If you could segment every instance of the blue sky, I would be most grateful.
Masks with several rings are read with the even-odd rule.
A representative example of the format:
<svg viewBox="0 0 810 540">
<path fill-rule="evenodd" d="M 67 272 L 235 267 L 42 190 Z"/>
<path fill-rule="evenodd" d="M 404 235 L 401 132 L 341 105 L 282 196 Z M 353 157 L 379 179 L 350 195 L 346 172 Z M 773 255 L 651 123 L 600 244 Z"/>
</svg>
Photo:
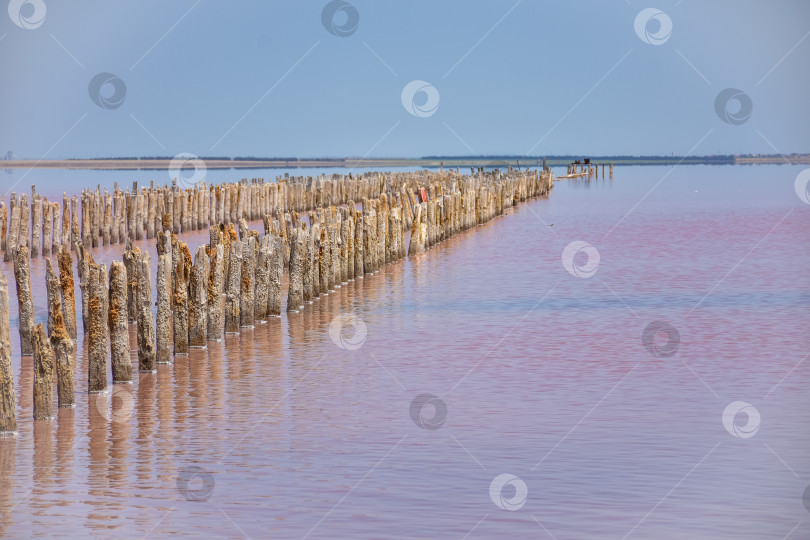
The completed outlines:
<svg viewBox="0 0 810 540">
<path fill-rule="evenodd" d="M 11 150 L 16 158 L 47 158 L 174 155 L 183 151 L 204 156 L 331 156 L 406 157 L 426 155 L 521 154 L 685 154 L 810 152 L 810 100 L 806 99 L 810 81 L 810 1 L 790 0 L 773 2 L 676 0 L 670 1 L 429 1 L 389 2 L 355 0 L 339 5 L 332 22 L 350 36 L 333 35 L 322 23 L 325 0 L 288 2 L 191 0 L 126 2 L 37 0 L 36 4 L 11 0 L 8 16 L 0 12 L 0 68 L 3 74 L 0 156 Z M 726 88 L 738 88 L 752 103 L 751 115 L 735 123 L 724 122 L 716 112 L 715 99 Z M 99 107 L 90 96 L 89 84 L 98 73 L 111 73 L 125 83 L 126 93 L 115 97 L 112 85 L 102 85 L 102 97 L 113 98 L 112 108 Z M 644 8 L 655 8 L 654 16 L 638 35 L 633 22 Z M 403 101 L 402 91 L 413 81 L 430 92 L 437 106 L 421 91 Z M 730 102 L 727 110 L 733 119 L 739 102 Z"/>
</svg>

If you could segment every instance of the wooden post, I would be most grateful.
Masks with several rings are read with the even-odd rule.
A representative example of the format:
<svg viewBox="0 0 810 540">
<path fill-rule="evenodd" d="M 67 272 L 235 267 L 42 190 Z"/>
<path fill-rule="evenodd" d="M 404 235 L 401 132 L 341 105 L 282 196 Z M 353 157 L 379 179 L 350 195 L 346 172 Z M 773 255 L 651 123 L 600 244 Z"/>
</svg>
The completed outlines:
<svg viewBox="0 0 810 540">
<path fill-rule="evenodd" d="M 257 249 L 257 243 L 256 239 L 253 235 L 249 235 L 241 242 L 244 244 L 242 257 L 241 280 L 240 311 L 240 327 L 253 327 L 255 319 L 254 308 L 255 301 L 254 297 L 255 289 L 255 261 Z"/>
<path fill-rule="evenodd" d="M 170 230 L 157 235 L 158 256 L 156 285 L 157 293 L 156 338 L 156 364 L 167 364 L 171 362 L 172 356 L 172 339 L 171 335 L 172 325 L 171 299 L 172 289 L 172 272 L 171 235 Z"/>
<path fill-rule="evenodd" d="M 111 243 L 113 223 L 113 218 L 112 197 L 108 194 L 105 193 L 104 198 L 103 224 L 102 231 L 103 245 L 108 245 Z"/>
<path fill-rule="evenodd" d="M 157 198 L 157 193 L 152 189 L 150 189 L 147 194 L 147 221 L 146 225 L 147 235 L 147 239 L 151 239 L 154 238 L 156 233 L 155 226 Z"/>
<path fill-rule="evenodd" d="M 117 383 L 128 382 L 132 380 L 132 368 L 130 356 L 128 325 L 127 294 L 127 273 L 125 265 L 119 261 L 113 261 L 110 269 L 109 290 L 109 325 L 113 382 Z"/>
<path fill-rule="evenodd" d="M 32 334 L 34 327 L 34 315 L 31 288 L 29 251 L 27 246 L 20 246 L 17 249 L 14 265 L 14 271 L 17 289 L 19 312 L 19 329 L 21 344 L 21 355 L 30 355 L 34 352 L 32 338 Z"/>
<path fill-rule="evenodd" d="M 7 234 L 8 218 L 6 206 L 4 201 L 0 200 L 0 249 L 5 251 L 7 246 Z"/>
<path fill-rule="evenodd" d="M 137 288 L 139 280 L 138 273 L 138 262 L 140 251 L 138 247 L 133 247 L 131 241 L 127 240 L 123 256 L 123 262 L 125 266 L 128 281 L 127 286 L 127 299 L 128 319 L 129 323 L 136 323 L 138 315 Z"/>
<path fill-rule="evenodd" d="M 88 338 L 89 347 L 88 354 L 88 389 L 91 393 L 104 391 L 107 387 L 107 319 L 104 307 L 102 292 L 102 287 L 106 286 L 101 279 L 101 268 L 94 262 L 90 262 L 89 267 L 89 277 L 88 281 L 89 295 L 89 302 L 88 313 L 89 317 Z"/>
<path fill-rule="evenodd" d="M 18 247 L 18 241 L 20 222 L 20 215 L 21 209 L 19 205 L 14 205 L 11 210 L 11 215 L 10 226 L 6 245 L 6 249 L 3 260 L 7 262 L 15 260 L 17 245 Z"/>
<path fill-rule="evenodd" d="M 240 319 L 241 277 L 243 250 L 243 243 L 238 241 L 231 241 L 230 250 L 230 259 L 225 306 L 225 333 L 239 333 Z"/>
<path fill-rule="evenodd" d="M 20 228 L 16 246 L 26 246 L 29 250 L 30 254 L 30 240 L 29 227 L 30 223 L 29 219 L 30 215 L 30 208 L 26 194 L 22 194 L 22 198 L 20 206 Z"/>
<path fill-rule="evenodd" d="M 422 222 L 424 208 L 427 203 L 421 203 L 416 208 L 416 213 L 414 218 L 408 252 L 408 256 L 413 256 L 425 251 L 425 246 L 427 238 L 427 225 Z"/>
<path fill-rule="evenodd" d="M 291 232 L 290 241 L 291 253 L 290 251 L 289 281 L 287 307 L 287 312 L 300 310 L 303 306 L 303 281 L 304 259 L 305 255 L 304 250 L 304 231 L 294 228 Z"/>
<path fill-rule="evenodd" d="M 8 283 L 4 273 L 0 272 L 0 433 L 15 432 L 17 429 L 13 370 L 11 363 L 11 356 Z"/>
<path fill-rule="evenodd" d="M 272 251 L 269 262 L 270 266 L 268 274 L 268 305 L 267 312 L 269 316 L 281 316 L 281 292 L 283 272 L 283 245 L 280 237 L 274 236 Z"/>
<path fill-rule="evenodd" d="M 318 266 L 319 278 L 319 293 L 325 296 L 328 295 L 329 289 L 329 260 L 331 249 L 329 246 L 329 237 L 327 229 L 327 223 L 325 220 L 319 231 L 320 236 L 319 241 Z"/>
<path fill-rule="evenodd" d="M 209 263 L 206 246 L 202 245 L 197 248 L 189 282 L 189 333 L 188 338 L 190 347 L 206 347 L 207 313 L 207 289 L 209 269 Z"/>
<path fill-rule="evenodd" d="M 363 264 L 364 256 L 364 223 L 362 213 L 354 208 L 350 209 L 354 213 L 355 221 L 354 260 L 355 269 L 354 274 L 355 278 L 363 279 L 364 268 Z"/>
<path fill-rule="evenodd" d="M 310 219 L 312 226 L 310 230 L 311 258 L 312 290 L 311 295 L 312 299 L 320 297 L 320 264 L 321 248 L 320 244 L 321 240 L 321 226 L 313 212 Z"/>
<path fill-rule="evenodd" d="M 75 364 L 72 359 L 73 345 L 71 338 L 65 326 L 62 303 L 62 296 L 60 279 L 54 271 L 49 257 L 46 261 L 46 286 L 48 301 L 48 332 L 56 366 L 58 398 L 59 407 L 66 407 L 73 406 L 75 402 L 74 395 L 74 374 Z"/>
<path fill-rule="evenodd" d="M 65 326 L 69 336 L 73 339 L 77 339 L 77 327 L 75 301 L 75 286 L 73 277 L 72 260 L 69 246 L 62 245 L 59 252 L 58 261 L 60 274 L 61 292 L 61 303 Z"/>
<path fill-rule="evenodd" d="M 46 197 L 43 202 L 42 211 L 42 254 L 47 257 L 51 254 L 52 242 L 52 234 L 51 230 L 52 224 L 52 206 L 48 201 Z"/>
<path fill-rule="evenodd" d="M 224 286 L 224 247 L 221 243 L 209 250 L 209 260 L 208 292 L 207 299 L 208 303 L 207 336 L 207 340 L 221 340 L 223 335 L 222 304 L 222 297 Z"/>
<path fill-rule="evenodd" d="M 189 338 L 189 318 L 188 291 L 191 267 L 191 257 L 187 244 L 178 240 L 177 247 L 177 260 L 174 275 L 174 306 L 173 310 L 174 316 L 174 354 L 188 354 Z"/>
<path fill-rule="evenodd" d="M 52 205 L 52 236 L 51 253 L 55 255 L 59 253 L 62 244 L 61 239 L 62 238 L 61 229 L 62 219 L 60 203 L 54 202 Z"/>
<path fill-rule="evenodd" d="M 137 269 L 138 277 L 137 297 L 138 309 L 137 325 L 139 370 L 148 372 L 155 371 L 155 332 L 152 311 L 152 299 L 150 277 L 150 256 L 148 252 L 139 253 Z"/>
<path fill-rule="evenodd" d="M 271 254 L 271 245 L 272 237 L 266 234 L 261 238 L 260 247 L 256 263 L 254 280 L 255 284 L 254 307 L 254 319 L 258 321 L 263 321 L 267 319 L 268 294 L 268 279 L 270 267 L 269 262 Z"/>
<path fill-rule="evenodd" d="M 41 243 L 42 211 L 42 198 L 40 194 L 35 193 L 35 186 L 32 185 L 32 217 L 31 227 L 32 237 L 30 254 L 32 258 L 37 258 L 39 255 Z"/>
<path fill-rule="evenodd" d="M 54 416 L 52 391 L 53 385 L 52 379 L 54 369 L 53 352 L 42 323 L 39 323 L 33 331 L 34 365 L 33 397 L 34 405 L 34 420 L 48 420 Z"/>
<path fill-rule="evenodd" d="M 85 191 L 82 195 L 81 208 L 81 232 L 82 244 L 86 251 L 92 249 L 92 217 L 91 212 L 92 200 L 92 196 Z"/>
</svg>

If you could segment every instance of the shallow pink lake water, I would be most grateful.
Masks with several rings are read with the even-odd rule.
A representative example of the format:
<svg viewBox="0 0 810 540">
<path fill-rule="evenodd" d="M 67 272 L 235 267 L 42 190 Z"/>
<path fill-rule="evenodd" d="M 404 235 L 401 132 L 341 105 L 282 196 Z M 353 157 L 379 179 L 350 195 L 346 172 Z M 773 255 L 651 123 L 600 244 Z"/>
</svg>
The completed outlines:
<svg viewBox="0 0 810 540">
<path fill-rule="evenodd" d="M 71 536 L 146 538 L 162 536 L 281 538 L 695 538 L 774 539 L 810 536 L 810 423 L 810 273 L 810 207 L 795 196 L 793 182 L 802 167 L 774 166 L 734 167 L 683 166 L 679 167 L 616 167 L 615 180 L 559 181 L 548 199 L 527 202 L 489 223 L 456 236 L 425 253 L 345 285 L 296 313 L 282 316 L 192 352 L 101 395 L 87 394 L 87 342 L 77 343 L 77 405 L 48 422 L 32 421 L 32 358 L 19 358 L 16 295 L 11 265 L 0 263 L 10 283 L 13 355 L 19 435 L 0 439 L 0 535 L 16 538 Z M 587 241 L 599 255 L 599 264 L 590 277 L 577 277 L 563 268 L 562 250 L 573 241 Z M 659 333 L 657 357 L 642 343 L 643 330 L 658 320 L 670 324 L 671 343 Z M 44 263 L 40 258 L 32 263 L 36 305 L 44 307 Z M 101 263 L 121 257 L 120 245 L 93 252 Z M 745 412 L 731 416 L 724 426 L 723 412 L 733 402 L 746 402 Z M 573 259 L 583 274 L 595 261 L 582 252 Z M 192 249 L 207 239 L 207 232 L 183 235 Z M 355 316 L 339 333 L 340 315 Z M 503 489 L 491 483 L 505 473 Z"/>
</svg>

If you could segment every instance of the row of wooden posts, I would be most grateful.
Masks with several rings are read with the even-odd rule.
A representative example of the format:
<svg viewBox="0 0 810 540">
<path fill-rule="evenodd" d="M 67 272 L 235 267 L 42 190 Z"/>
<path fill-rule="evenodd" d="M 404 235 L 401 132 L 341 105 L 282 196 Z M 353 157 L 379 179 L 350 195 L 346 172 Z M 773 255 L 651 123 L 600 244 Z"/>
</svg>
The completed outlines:
<svg viewBox="0 0 810 540">
<path fill-rule="evenodd" d="M 30 203 L 27 194 L 10 193 L 9 207 L 0 200 L 0 245 L 6 262 L 13 261 L 18 246 L 28 246 L 30 257 L 56 255 L 63 244 L 71 248 L 79 242 L 88 250 L 100 245 L 121 244 L 129 240 L 153 239 L 163 228 L 163 217 L 168 214 L 171 231 L 177 234 L 192 230 L 204 230 L 212 224 L 236 222 L 244 215 L 250 222 L 276 210 L 301 212 L 334 205 L 343 205 L 352 200 L 376 198 L 392 189 L 385 176 L 374 173 L 357 176 L 351 174 L 313 177 L 279 177 L 276 182 L 265 182 L 262 178 L 209 186 L 205 181 L 182 189 L 174 180 L 172 185 L 141 187 L 134 181 L 131 189 L 121 190 L 116 183 L 112 193 L 98 185 L 95 190 L 87 189 L 71 197 L 63 192 L 62 203 L 48 201 L 32 186 Z"/>
<path fill-rule="evenodd" d="M 133 372 L 130 357 L 129 324 L 137 325 L 137 371 L 153 372 L 158 364 L 171 362 L 173 355 L 188 353 L 189 347 L 205 347 L 208 340 L 214 340 L 282 313 L 282 277 L 286 268 L 289 275 L 285 310 L 296 312 L 342 283 L 378 271 L 383 265 L 420 253 L 459 232 L 490 220 L 521 201 L 548 194 L 554 184 L 552 172 L 508 171 L 461 176 L 457 172 L 388 174 L 389 189 L 376 198 L 362 198 L 360 210 L 351 198 L 342 208 L 331 205 L 302 214 L 277 208 L 263 214 L 264 234 L 248 228 L 248 211 L 244 208 L 238 223 L 224 222 L 209 227 L 209 243 L 196 248 L 193 259 L 189 247 L 174 232 L 172 215 L 164 212 L 156 239 L 157 264 L 156 295 L 152 293 L 150 254 L 127 241 L 122 261 L 113 261 L 109 268 L 96 262 L 84 243 L 73 242 L 77 256 L 82 327 L 88 339 L 88 391 L 101 392 L 108 388 L 107 361 L 111 361 L 112 383 L 132 382 Z M 56 254 L 57 268 L 46 258 L 47 328 L 34 322 L 28 245 L 17 245 L 13 261 L 20 316 L 19 330 L 22 355 L 34 356 L 34 419 L 53 418 L 53 378 L 56 373 L 58 406 L 74 406 L 75 346 L 77 320 L 71 249 L 63 243 Z M 16 431 L 13 378 L 11 368 L 8 283 L 0 272 L 0 432 Z M 406 249 L 405 234 L 410 228 L 410 243 Z M 402 190 L 392 190 L 389 185 L 402 185 Z"/>
<path fill-rule="evenodd" d="M 577 175 L 575 174 L 583 175 L 587 174 L 589 178 L 594 175 L 597 179 L 599 176 L 599 168 L 600 164 L 596 163 L 584 163 L 574 162 L 567 165 L 567 175 Z M 609 170 L 609 175 L 612 180 L 613 176 L 613 162 L 608 164 Z M 601 164 L 602 170 L 602 178 L 605 178 L 605 168 L 606 164 Z"/>
</svg>

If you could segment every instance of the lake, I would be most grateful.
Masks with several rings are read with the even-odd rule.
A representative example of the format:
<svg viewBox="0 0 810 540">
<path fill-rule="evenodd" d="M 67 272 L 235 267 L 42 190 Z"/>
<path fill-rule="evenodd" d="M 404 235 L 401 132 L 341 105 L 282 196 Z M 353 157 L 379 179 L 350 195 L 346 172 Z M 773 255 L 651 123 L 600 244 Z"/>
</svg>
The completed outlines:
<svg viewBox="0 0 810 540">
<path fill-rule="evenodd" d="M 87 344 L 78 333 L 76 408 L 59 410 L 53 422 L 32 422 L 32 358 L 20 359 L 13 267 L 0 262 L 10 284 L 13 354 L 19 435 L 0 439 L 0 535 L 17 538 L 72 536 L 151 538 L 159 535 L 267 538 L 519 538 L 580 539 L 627 538 L 810 538 L 810 360 L 810 249 L 810 208 L 793 191 L 799 166 L 616 167 L 614 180 L 558 180 L 549 198 L 529 201 L 484 225 L 455 236 L 417 257 L 403 260 L 340 287 L 297 313 L 286 314 L 186 355 L 100 395 L 87 393 Z M 166 171 L 36 171 L 14 171 L 5 178 L 19 193 L 34 184 L 49 197 L 91 186 L 169 180 Z M 38 320 L 44 320 L 44 263 L 36 258 L 31 270 Z M 212 171 L 214 181 L 277 176 L 285 171 Z M 122 244 L 93 251 L 99 263 L 121 258 Z M 203 231 L 181 235 L 193 251 L 209 237 Z"/>
</svg>

